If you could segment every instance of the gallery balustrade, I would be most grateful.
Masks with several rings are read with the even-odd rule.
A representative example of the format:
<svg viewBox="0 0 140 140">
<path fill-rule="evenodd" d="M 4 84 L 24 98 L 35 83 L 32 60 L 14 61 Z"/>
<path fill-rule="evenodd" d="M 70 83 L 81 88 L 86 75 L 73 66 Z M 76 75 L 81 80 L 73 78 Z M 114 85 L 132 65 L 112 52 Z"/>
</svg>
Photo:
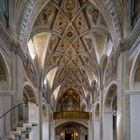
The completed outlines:
<svg viewBox="0 0 140 140">
<path fill-rule="evenodd" d="M 54 112 L 53 114 L 53 118 L 54 120 L 63 119 L 84 119 L 88 120 L 89 118 L 89 112 L 75 111 L 64 111 L 62 112 Z"/>
</svg>

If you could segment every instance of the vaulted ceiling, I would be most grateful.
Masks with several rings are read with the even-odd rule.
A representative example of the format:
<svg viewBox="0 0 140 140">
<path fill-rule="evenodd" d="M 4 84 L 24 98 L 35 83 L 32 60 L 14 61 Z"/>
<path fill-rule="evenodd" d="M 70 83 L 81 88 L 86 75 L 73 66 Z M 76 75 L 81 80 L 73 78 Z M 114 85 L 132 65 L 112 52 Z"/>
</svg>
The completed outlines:
<svg viewBox="0 0 140 140">
<path fill-rule="evenodd" d="M 38 16 L 34 24 L 31 38 L 36 50 L 39 64 L 43 66 L 45 74 L 45 80 L 49 83 L 48 85 L 51 92 L 58 95 L 65 93 L 68 89 L 72 88 L 82 97 L 86 98 L 89 92 L 91 92 L 91 88 L 93 81 L 98 79 L 99 73 L 99 65 L 101 57 L 106 54 L 109 49 L 109 41 L 111 40 L 109 31 L 106 22 L 104 18 L 98 9 L 91 4 L 88 0 L 53 0 L 47 4 L 47 5 L 41 12 Z"/>
</svg>

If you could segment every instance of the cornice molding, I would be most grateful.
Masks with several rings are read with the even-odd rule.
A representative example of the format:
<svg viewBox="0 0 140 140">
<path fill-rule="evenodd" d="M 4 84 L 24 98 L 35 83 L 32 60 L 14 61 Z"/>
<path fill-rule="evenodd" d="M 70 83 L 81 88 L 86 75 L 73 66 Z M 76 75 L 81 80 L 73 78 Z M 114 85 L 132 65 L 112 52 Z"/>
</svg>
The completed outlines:
<svg viewBox="0 0 140 140">
<path fill-rule="evenodd" d="M 20 45 L 20 44 L 14 42 L 14 40 L 12 40 L 9 34 L 6 30 L 5 28 L 1 23 L 0 21 L 0 38 L 4 44 L 4 46 L 7 50 L 8 51 L 13 51 L 16 55 L 17 53 L 24 62 L 26 58 L 26 56 L 21 46 Z"/>
</svg>

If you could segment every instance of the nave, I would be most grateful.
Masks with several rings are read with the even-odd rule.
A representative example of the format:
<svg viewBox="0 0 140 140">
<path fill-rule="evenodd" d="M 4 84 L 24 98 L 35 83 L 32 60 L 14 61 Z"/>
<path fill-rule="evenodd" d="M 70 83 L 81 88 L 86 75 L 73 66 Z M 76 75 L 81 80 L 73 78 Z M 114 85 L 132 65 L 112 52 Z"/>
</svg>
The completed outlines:
<svg viewBox="0 0 140 140">
<path fill-rule="evenodd" d="M 139 140 L 140 136 L 139 130 L 140 130 L 140 37 L 140 0 L 0 0 L 0 140 Z"/>
</svg>

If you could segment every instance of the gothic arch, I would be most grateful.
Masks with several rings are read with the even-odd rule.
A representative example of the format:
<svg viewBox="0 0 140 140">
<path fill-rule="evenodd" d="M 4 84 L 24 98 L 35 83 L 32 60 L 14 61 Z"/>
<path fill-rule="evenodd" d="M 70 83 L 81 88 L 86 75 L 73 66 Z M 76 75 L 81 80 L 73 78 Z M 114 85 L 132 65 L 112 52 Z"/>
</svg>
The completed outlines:
<svg viewBox="0 0 140 140">
<path fill-rule="evenodd" d="M 137 53 L 135 58 L 134 59 L 131 70 L 130 69 L 130 74 L 129 81 L 130 89 L 132 90 L 136 87 L 134 87 L 136 82 L 139 83 L 140 81 L 139 77 L 138 79 L 135 78 L 140 76 L 140 71 L 139 73 L 140 69 L 140 51 L 139 49 L 138 53 Z M 137 45 L 140 46 L 140 43 Z"/>
<path fill-rule="evenodd" d="M 107 90 L 104 100 L 104 108 L 107 109 L 112 110 L 114 101 L 116 99 L 117 95 L 117 85 L 114 83 L 110 85 Z"/>
<path fill-rule="evenodd" d="M 26 83 L 23 88 L 23 98 L 24 102 L 27 102 L 25 103 L 30 102 L 37 104 L 37 99 L 34 88 L 29 84 Z"/>
<path fill-rule="evenodd" d="M 23 12 L 23 17 L 22 15 L 21 21 L 18 26 L 19 26 L 19 39 L 21 46 L 26 46 L 23 44 L 27 44 L 27 41 L 31 33 L 32 27 L 37 17 L 42 10 L 47 4 L 50 1 L 43 1 L 37 0 L 35 3 L 33 0 L 29 0 L 26 4 L 25 8 Z M 90 0 L 90 2 L 98 8 L 106 19 L 106 20 L 108 23 L 108 25 L 112 25 L 109 27 L 111 27 L 110 32 L 112 29 L 112 35 L 113 41 L 117 42 L 118 45 L 118 42 L 121 38 L 120 21 L 118 17 L 118 15 L 117 11 L 115 7 L 115 3 L 114 2 L 110 0 L 109 2 L 96 1 Z M 100 7 L 99 5 L 102 5 L 103 3 L 104 7 Z M 35 11 L 34 13 L 34 9 L 36 9 Z M 108 8 L 109 6 L 109 10 Z M 32 24 L 31 22 L 32 20 Z M 105 14 L 106 13 L 108 14 Z"/>
<path fill-rule="evenodd" d="M 68 123 L 76 123 L 81 125 L 87 128 L 88 128 L 88 123 L 87 125 L 84 121 L 78 120 L 64 120 L 60 122 L 55 125 L 55 128 L 59 127 L 61 125 Z"/>
</svg>

